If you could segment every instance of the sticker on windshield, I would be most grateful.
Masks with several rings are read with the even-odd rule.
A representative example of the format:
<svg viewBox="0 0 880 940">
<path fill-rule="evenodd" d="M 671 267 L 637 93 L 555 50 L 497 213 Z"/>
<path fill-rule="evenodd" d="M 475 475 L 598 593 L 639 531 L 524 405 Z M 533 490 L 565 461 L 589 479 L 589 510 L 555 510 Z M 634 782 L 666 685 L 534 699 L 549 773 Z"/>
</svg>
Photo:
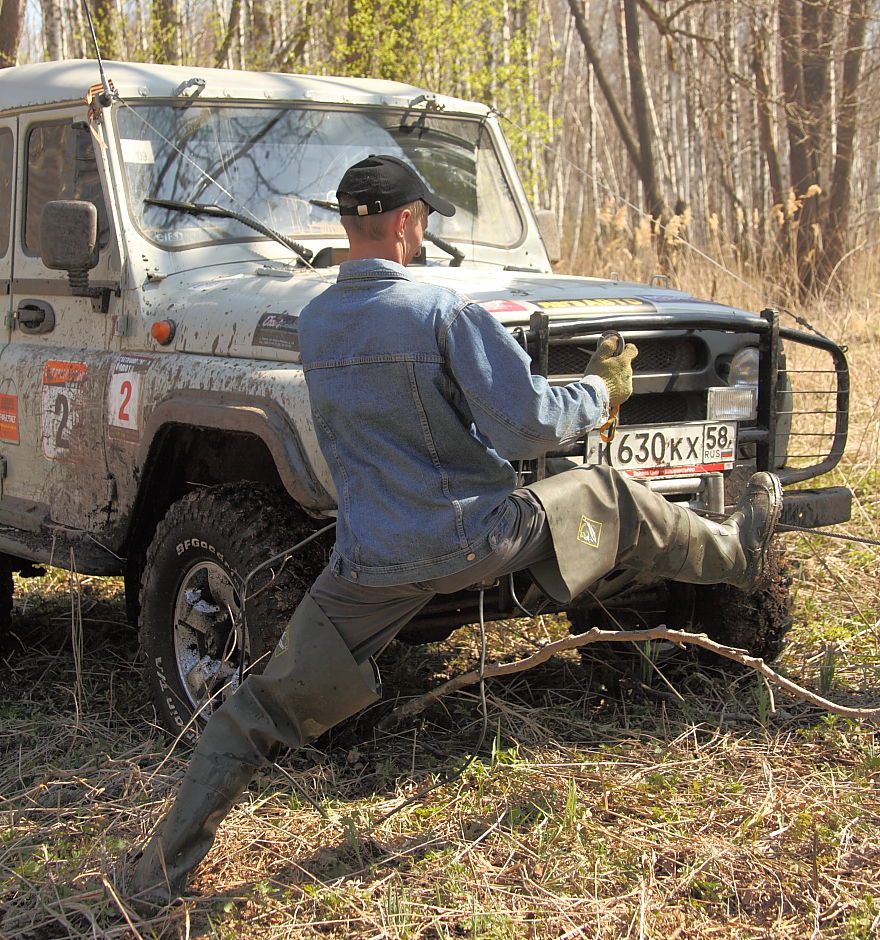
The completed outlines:
<svg viewBox="0 0 880 940">
<path fill-rule="evenodd" d="M 299 352 L 298 323 L 298 316 L 284 313 L 266 313 L 261 316 L 253 335 L 252 345 L 287 350 L 295 352 Z"/>
<path fill-rule="evenodd" d="M 41 408 L 41 434 L 42 450 L 45 457 L 54 460 L 71 460 L 71 439 L 80 422 L 86 377 L 88 369 L 86 363 L 48 360 L 44 366 L 42 381 Z"/>
<path fill-rule="evenodd" d="M 116 361 L 108 381 L 107 392 L 107 408 L 110 437 L 136 442 L 140 439 L 142 407 L 142 392 L 145 374 L 154 361 L 151 356 L 122 355 Z"/>
<path fill-rule="evenodd" d="M 148 140 L 126 138 L 122 138 L 120 142 L 123 160 L 128 164 L 141 164 L 146 165 L 155 163 L 155 159 L 152 142 Z"/>
</svg>

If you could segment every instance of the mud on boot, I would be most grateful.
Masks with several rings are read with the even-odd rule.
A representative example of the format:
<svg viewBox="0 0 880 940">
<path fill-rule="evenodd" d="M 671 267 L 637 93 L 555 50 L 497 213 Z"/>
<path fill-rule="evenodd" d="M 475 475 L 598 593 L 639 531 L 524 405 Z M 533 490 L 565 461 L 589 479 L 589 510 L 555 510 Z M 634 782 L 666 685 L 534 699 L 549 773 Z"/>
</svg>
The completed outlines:
<svg viewBox="0 0 880 940">
<path fill-rule="evenodd" d="M 741 576 L 729 582 L 734 586 L 747 591 L 757 587 L 763 580 L 767 569 L 771 541 L 781 512 L 783 496 L 780 479 L 774 474 L 762 470 L 751 477 L 734 511 L 723 524 L 724 527 L 732 527 L 736 529 L 745 560 L 745 567 Z"/>
</svg>

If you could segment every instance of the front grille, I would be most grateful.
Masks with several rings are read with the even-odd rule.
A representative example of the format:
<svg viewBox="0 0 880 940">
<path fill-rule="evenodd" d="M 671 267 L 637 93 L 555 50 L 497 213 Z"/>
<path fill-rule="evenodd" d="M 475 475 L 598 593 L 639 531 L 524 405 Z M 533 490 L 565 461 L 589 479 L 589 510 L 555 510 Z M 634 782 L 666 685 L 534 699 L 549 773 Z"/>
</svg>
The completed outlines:
<svg viewBox="0 0 880 940">
<path fill-rule="evenodd" d="M 695 337 L 641 339 L 636 342 L 640 353 L 633 363 L 633 373 L 676 373 L 693 371 L 705 364 L 705 349 L 703 343 Z M 560 343 L 549 346 L 549 375 L 582 375 L 592 351 L 581 343 Z"/>
<path fill-rule="evenodd" d="M 688 392 L 669 392 L 635 395 L 622 404 L 620 412 L 620 425 L 663 424 L 686 421 L 701 421 L 706 419 L 705 391 L 690 391 Z"/>
</svg>

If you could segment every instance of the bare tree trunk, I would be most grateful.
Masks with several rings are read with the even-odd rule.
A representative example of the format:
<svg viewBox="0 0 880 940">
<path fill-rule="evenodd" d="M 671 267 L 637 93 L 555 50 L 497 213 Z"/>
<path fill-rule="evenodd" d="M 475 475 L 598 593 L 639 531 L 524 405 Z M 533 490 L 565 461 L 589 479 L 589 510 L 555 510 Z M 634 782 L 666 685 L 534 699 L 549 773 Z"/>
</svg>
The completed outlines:
<svg viewBox="0 0 880 940">
<path fill-rule="evenodd" d="M 682 137 L 682 120 L 685 96 L 681 71 L 676 69 L 671 54 L 667 49 L 663 54 L 663 69 L 666 79 L 664 83 L 666 98 L 667 119 L 665 132 L 661 131 L 666 144 L 665 149 L 665 159 L 669 167 L 669 180 L 671 191 L 677 198 L 678 204 L 685 201 L 680 198 L 683 193 L 683 161 L 688 158 L 680 144 Z"/>
<path fill-rule="evenodd" d="M 229 63 L 228 59 L 231 46 L 238 29 L 241 6 L 241 0 L 232 0 L 227 26 L 222 43 L 216 53 L 214 63 L 215 67 L 229 67 Z"/>
<path fill-rule="evenodd" d="M 821 185 L 820 171 L 822 150 L 825 145 L 822 131 L 827 121 L 828 97 L 828 61 L 830 57 L 830 30 L 833 23 L 833 7 L 817 0 L 779 0 L 779 23 L 781 39 L 782 72 L 789 142 L 789 160 L 792 188 L 797 201 L 796 235 L 794 239 L 798 282 L 803 295 L 809 294 L 817 288 L 817 265 L 820 248 L 819 222 Z"/>
<path fill-rule="evenodd" d="M 248 25 L 246 14 L 246 3 L 241 3 L 239 9 L 238 29 L 233 49 L 236 55 L 234 59 L 236 68 L 243 69 L 247 68 L 246 61 L 246 49 L 249 48 Z"/>
<path fill-rule="evenodd" d="M 297 64 L 302 63 L 311 31 L 311 24 L 313 13 L 311 0 L 306 0 L 302 13 L 302 19 L 295 27 L 291 26 L 282 34 L 289 37 L 276 55 L 275 62 L 275 67 L 283 71 L 290 69 L 299 70 Z M 283 10 L 287 10 L 286 5 L 282 5 Z"/>
<path fill-rule="evenodd" d="M 152 19 L 154 55 L 156 63 L 175 64 L 180 63 L 180 22 L 176 4 L 176 0 L 152 0 Z"/>
<path fill-rule="evenodd" d="M 607 74 L 578 0 L 568 0 L 577 31 L 583 45 L 588 61 L 602 92 L 618 132 L 634 167 L 638 169 L 641 157 L 639 146 L 626 115 Z"/>
<path fill-rule="evenodd" d="M 740 74 L 739 45 L 737 37 L 737 22 L 738 4 L 732 0 L 722 9 L 723 25 L 723 32 L 729 66 L 729 71 L 725 78 L 726 120 L 727 125 L 728 155 L 727 161 L 729 194 L 733 217 L 732 222 L 736 232 L 735 242 L 740 252 L 748 252 L 745 207 L 742 197 L 742 176 L 741 167 L 742 153 L 740 115 L 736 76 Z"/>
<path fill-rule="evenodd" d="M 825 283 L 834 276 L 846 250 L 851 194 L 851 181 L 854 152 L 854 144 L 858 123 L 858 107 L 859 87 L 868 15 L 868 0 L 851 0 L 848 16 L 847 40 L 839 105 L 837 113 L 837 131 L 836 150 L 826 217 L 826 235 L 819 273 Z"/>
<path fill-rule="evenodd" d="M 830 140 L 831 119 L 829 74 L 832 57 L 832 40 L 835 14 L 834 5 L 824 0 L 803 0 L 801 33 L 804 100 L 804 127 L 806 134 L 807 155 L 811 177 L 819 186 L 824 178 L 823 167 L 823 157 L 831 148 L 827 146 Z"/>
<path fill-rule="evenodd" d="M 2 0 L 0 7 L 0 69 L 16 65 L 18 60 L 18 49 L 23 26 L 24 10 L 24 0 Z"/>
<path fill-rule="evenodd" d="M 652 139 L 652 131 L 648 93 L 641 53 L 638 0 L 623 0 L 627 43 L 627 55 L 630 83 L 630 97 L 634 123 L 638 139 L 639 155 L 637 166 L 640 177 L 644 186 L 646 207 L 654 222 L 664 221 L 667 215 L 665 202 L 662 196 L 657 175 Z"/>
<path fill-rule="evenodd" d="M 249 17 L 249 26 L 247 40 L 248 51 L 246 57 L 248 68 L 265 68 L 271 59 L 271 18 L 266 7 L 266 0 L 250 0 L 248 5 Z"/>
<path fill-rule="evenodd" d="M 93 8 L 94 25 L 102 57 L 109 59 L 120 59 L 119 34 L 119 19 L 115 0 L 94 0 L 95 4 Z"/>
<path fill-rule="evenodd" d="M 686 138 L 688 142 L 686 160 L 687 171 L 684 188 L 685 197 L 691 205 L 696 207 L 693 213 L 695 221 L 704 231 L 712 210 L 709 195 L 710 188 L 706 162 L 706 146 L 704 138 L 703 106 L 701 89 L 699 48 L 695 41 L 689 44 L 686 55 L 687 69 L 686 94 Z M 692 10 L 688 12 L 687 27 L 691 33 L 695 32 L 695 16 Z"/>
<path fill-rule="evenodd" d="M 59 0 L 43 0 L 42 9 L 43 25 L 46 53 L 49 60 L 56 61 L 64 58 L 63 13 Z"/>
<path fill-rule="evenodd" d="M 653 152 L 650 110 L 644 73 L 639 53 L 640 41 L 637 0 L 623 0 L 623 6 L 627 51 L 626 60 L 629 77 L 630 98 L 635 130 L 626 115 L 607 74 L 578 0 L 567 1 L 587 57 L 631 162 L 643 187 L 646 210 L 655 222 L 666 216 L 666 210 L 656 173 L 656 164 Z"/>
<path fill-rule="evenodd" d="M 64 36 L 64 57 L 81 58 L 85 56 L 87 26 L 79 0 L 68 0 L 66 7 L 66 30 L 63 26 Z M 91 40 L 89 36 L 88 47 L 91 51 Z"/>
<path fill-rule="evenodd" d="M 595 76 L 591 70 L 589 76 L 587 92 L 587 104 L 589 111 L 588 137 L 589 145 L 589 166 L 592 200 L 592 206 L 594 213 L 598 208 L 600 203 L 599 182 L 598 137 L 597 129 L 598 122 L 598 112 L 596 100 Z"/>
<path fill-rule="evenodd" d="M 800 51 L 800 36 L 801 30 L 799 0 L 779 0 L 779 24 L 783 88 L 786 110 L 786 123 L 789 140 L 789 165 L 791 176 L 791 185 L 797 195 L 805 191 L 809 184 L 809 161 L 807 153 L 803 113 L 804 107 L 803 75 Z"/>
<path fill-rule="evenodd" d="M 774 127 L 771 106 L 772 97 L 769 77 L 765 63 L 767 39 L 767 29 L 766 22 L 752 22 L 752 53 L 751 66 L 755 83 L 758 119 L 759 142 L 766 161 L 773 204 L 784 206 L 786 201 L 781 165 Z"/>
</svg>

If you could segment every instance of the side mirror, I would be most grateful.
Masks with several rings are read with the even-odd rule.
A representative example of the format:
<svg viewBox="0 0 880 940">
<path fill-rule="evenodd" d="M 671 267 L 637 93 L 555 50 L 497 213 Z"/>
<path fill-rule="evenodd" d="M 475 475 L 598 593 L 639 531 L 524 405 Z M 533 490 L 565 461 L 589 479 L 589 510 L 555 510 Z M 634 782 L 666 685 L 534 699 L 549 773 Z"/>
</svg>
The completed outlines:
<svg viewBox="0 0 880 940">
<path fill-rule="evenodd" d="M 535 211 L 535 216 L 541 237 L 551 263 L 555 263 L 561 260 L 562 255 L 560 231 L 555 213 L 550 210 L 543 209 Z"/>
<path fill-rule="evenodd" d="M 94 291 L 88 285 L 88 271 L 98 264 L 97 238 L 98 216 L 96 207 L 92 202 L 75 200 L 58 200 L 47 202 L 42 209 L 40 224 L 40 241 L 42 262 L 50 269 L 67 271 L 73 296 L 94 296 Z"/>
</svg>

